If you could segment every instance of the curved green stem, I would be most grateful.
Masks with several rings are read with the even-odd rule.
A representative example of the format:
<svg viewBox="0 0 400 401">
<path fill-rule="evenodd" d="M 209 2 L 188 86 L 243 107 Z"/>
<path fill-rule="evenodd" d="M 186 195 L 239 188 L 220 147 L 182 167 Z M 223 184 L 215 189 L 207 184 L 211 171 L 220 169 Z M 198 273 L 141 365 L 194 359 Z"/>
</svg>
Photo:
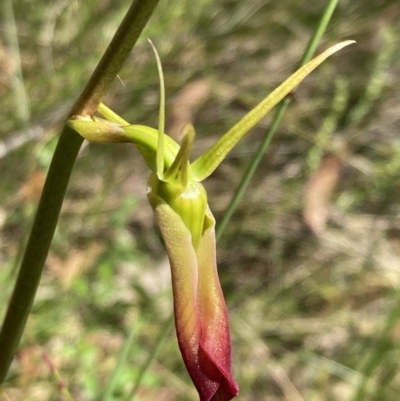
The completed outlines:
<svg viewBox="0 0 400 401">
<path fill-rule="evenodd" d="M 63 200 L 72 170 L 83 139 L 69 127 L 65 126 L 62 132 L 55 152 L 51 164 L 25 252 L 14 289 L 0 334 L 0 384 L 3 383 L 18 347 L 29 315 L 40 280 L 43 268 L 54 233 Z M 103 96 L 115 78 L 138 38 L 159 1 L 160 0 L 135 0 L 129 10 L 107 50 L 72 110 L 70 115 L 92 115 L 96 110 Z"/>
</svg>

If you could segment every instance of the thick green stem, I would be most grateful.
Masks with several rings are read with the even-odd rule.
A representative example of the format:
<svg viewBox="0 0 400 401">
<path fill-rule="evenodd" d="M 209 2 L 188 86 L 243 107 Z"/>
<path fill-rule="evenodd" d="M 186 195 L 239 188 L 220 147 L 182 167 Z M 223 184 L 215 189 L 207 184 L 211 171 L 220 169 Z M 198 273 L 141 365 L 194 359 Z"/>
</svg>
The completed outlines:
<svg viewBox="0 0 400 401">
<path fill-rule="evenodd" d="M 83 140 L 78 134 L 68 127 L 64 127 L 54 154 L 25 252 L 14 289 L 0 334 L 0 384 L 3 383 L 20 342 L 39 284 L 43 268 L 54 233 L 62 204 L 74 163 Z M 111 43 L 77 102 L 69 115 L 93 115 L 97 109 L 102 97 L 107 91 L 133 47 L 159 1 L 160 0 L 135 0 L 129 10 Z"/>
</svg>

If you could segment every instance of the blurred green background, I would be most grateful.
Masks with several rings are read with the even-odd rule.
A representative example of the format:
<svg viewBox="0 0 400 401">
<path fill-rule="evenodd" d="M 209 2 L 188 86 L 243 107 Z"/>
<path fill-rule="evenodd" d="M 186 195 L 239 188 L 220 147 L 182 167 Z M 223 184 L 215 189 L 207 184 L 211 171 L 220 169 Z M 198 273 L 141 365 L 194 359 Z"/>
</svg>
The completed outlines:
<svg viewBox="0 0 400 401">
<path fill-rule="evenodd" d="M 394 0 L 341 0 L 319 50 L 341 40 L 354 39 L 358 42 L 329 59 L 300 86 L 269 150 L 218 246 L 219 271 L 231 318 L 234 374 L 241 388 L 240 400 L 340 401 L 397 400 L 400 389 L 400 217 L 400 80 L 400 3 Z M 130 400 L 132 388 L 172 309 L 169 268 L 162 242 L 145 195 L 148 170 L 133 145 L 97 145 L 85 143 L 77 160 L 36 301 L 18 355 L 12 367 L 6 389 L 11 400 L 62 400 L 57 379 L 50 368 L 54 363 L 75 401 L 101 400 L 123 343 L 134 327 L 134 337 L 127 363 L 119 373 L 113 400 Z M 183 123 L 192 120 L 197 132 L 195 154 L 200 154 L 294 70 L 327 2 L 323 1 L 198 0 L 162 0 L 144 35 L 109 92 L 105 102 L 131 123 L 158 125 L 158 77 L 153 53 L 145 38 L 152 37 L 163 63 L 167 95 L 167 132 L 177 138 Z M 41 0 L 3 0 L 0 30 L 0 318 L 3 316 L 61 125 L 70 108 L 90 76 L 130 4 L 128 0 L 47 1 Z M 197 400 L 197 396 L 181 360 L 173 329 L 169 331 L 134 400 Z M 211 207 L 218 222 L 270 122 L 272 113 L 239 144 L 213 176 L 205 182 Z"/>
</svg>

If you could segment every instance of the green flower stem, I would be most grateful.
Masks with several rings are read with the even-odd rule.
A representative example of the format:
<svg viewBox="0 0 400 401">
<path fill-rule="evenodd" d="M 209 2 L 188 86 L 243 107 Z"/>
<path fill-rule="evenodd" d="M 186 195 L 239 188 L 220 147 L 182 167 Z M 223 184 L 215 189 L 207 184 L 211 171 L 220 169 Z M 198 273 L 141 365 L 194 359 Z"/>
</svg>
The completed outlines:
<svg viewBox="0 0 400 401">
<path fill-rule="evenodd" d="M 73 166 L 82 143 L 84 139 L 70 128 L 65 126 L 62 132 L 52 160 L 41 198 L 17 279 L 0 334 L 0 384 L 3 383 L 20 342 L 39 284 L 43 268 L 54 233 L 57 224 L 58 218 Z M 81 95 L 69 115 L 94 115 L 102 97 L 107 91 L 140 35 L 157 4 L 160 0 L 134 0 L 116 34 Z"/>
<path fill-rule="evenodd" d="M 218 223 L 216 227 L 216 236 L 217 242 L 221 237 L 223 232 L 245 191 L 265 153 L 287 109 L 291 101 L 291 97 L 286 97 L 279 105 L 276 111 L 272 122 L 265 134 L 259 148 L 252 161 L 248 167 L 228 206 L 227 207 L 222 218 Z M 330 0 L 321 18 L 319 25 L 311 38 L 298 66 L 301 67 L 311 60 L 326 29 L 339 0 Z"/>
</svg>

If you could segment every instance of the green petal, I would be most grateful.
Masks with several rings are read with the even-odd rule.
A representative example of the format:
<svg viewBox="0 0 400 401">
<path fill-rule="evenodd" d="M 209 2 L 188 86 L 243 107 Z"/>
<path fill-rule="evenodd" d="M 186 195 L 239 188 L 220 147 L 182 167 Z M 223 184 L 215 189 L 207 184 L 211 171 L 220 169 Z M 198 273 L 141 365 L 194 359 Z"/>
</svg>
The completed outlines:
<svg viewBox="0 0 400 401">
<path fill-rule="evenodd" d="M 163 181 L 171 183 L 183 189 L 183 190 L 187 188 L 190 177 L 189 176 L 189 158 L 192 150 L 195 133 L 194 129 L 192 125 L 188 124 L 185 128 L 183 139 L 178 153 L 172 165 L 166 172 L 163 178 Z"/>
<path fill-rule="evenodd" d="M 198 266 L 198 278 L 197 301 L 202 329 L 200 343 L 200 347 L 203 352 L 204 357 L 199 359 L 204 371 L 207 371 L 207 376 L 210 377 L 219 384 L 213 399 L 230 400 L 238 394 L 238 387 L 232 376 L 231 365 L 231 344 L 228 314 L 222 290 L 220 285 L 217 268 L 216 253 L 215 224 L 215 220 L 208 206 L 205 213 L 206 219 L 204 233 L 200 240 L 199 248 L 196 253 Z"/>
</svg>

